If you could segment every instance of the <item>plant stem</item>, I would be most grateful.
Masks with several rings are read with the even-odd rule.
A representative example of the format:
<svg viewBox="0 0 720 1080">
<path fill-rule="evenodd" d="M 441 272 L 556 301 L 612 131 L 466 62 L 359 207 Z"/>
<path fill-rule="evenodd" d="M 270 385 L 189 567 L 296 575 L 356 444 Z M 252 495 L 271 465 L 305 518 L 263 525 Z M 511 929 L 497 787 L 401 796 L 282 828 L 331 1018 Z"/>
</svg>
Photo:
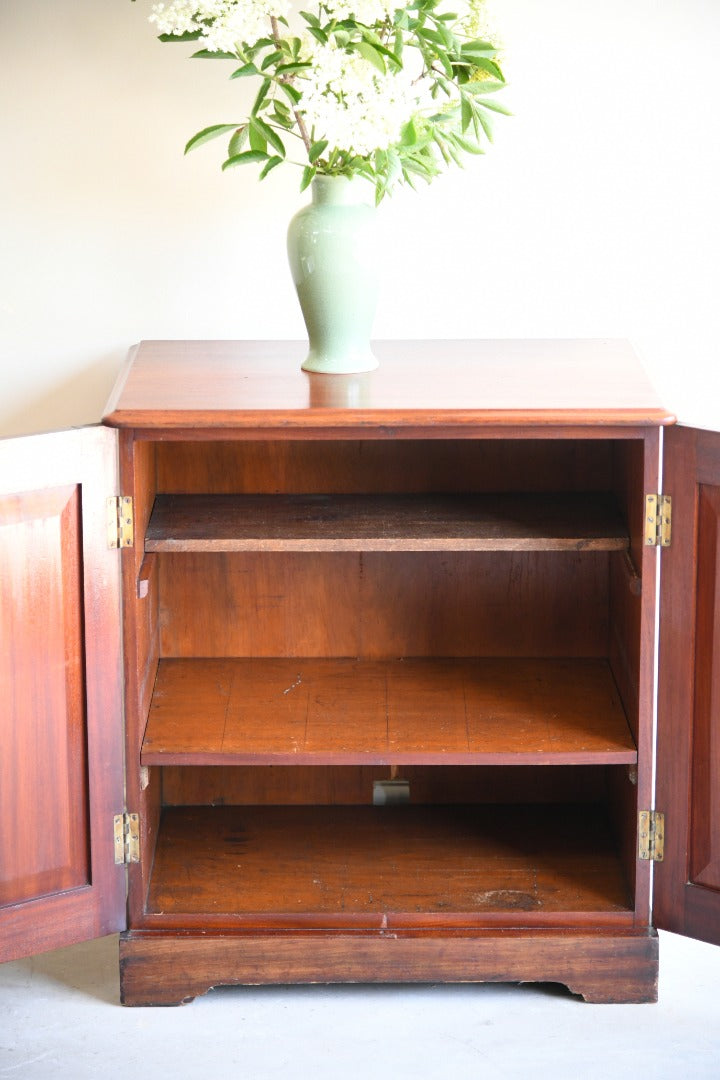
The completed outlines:
<svg viewBox="0 0 720 1080">
<path fill-rule="evenodd" d="M 303 118 L 300 112 L 295 107 L 292 112 L 307 153 L 309 155 L 312 143 Z M 275 16 L 270 17 L 273 39 L 277 47 L 281 50 L 281 37 L 278 22 Z M 281 77 L 282 81 L 290 83 L 293 81 L 292 76 L 285 78 Z"/>
</svg>

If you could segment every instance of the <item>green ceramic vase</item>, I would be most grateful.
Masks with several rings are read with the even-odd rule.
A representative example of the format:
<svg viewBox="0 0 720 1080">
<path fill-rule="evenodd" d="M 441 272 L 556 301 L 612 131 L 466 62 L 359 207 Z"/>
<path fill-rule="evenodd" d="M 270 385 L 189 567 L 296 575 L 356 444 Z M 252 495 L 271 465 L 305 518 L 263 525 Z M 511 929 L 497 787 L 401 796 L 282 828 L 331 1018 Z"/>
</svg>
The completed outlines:
<svg viewBox="0 0 720 1080">
<path fill-rule="evenodd" d="M 312 182 L 312 202 L 297 213 L 290 222 L 288 233 L 288 252 L 290 267 L 309 338 L 309 352 L 302 366 L 305 371 L 333 374 L 346 374 L 373 370 L 379 365 L 370 348 L 370 336 L 378 295 L 377 246 L 375 233 L 376 215 L 372 205 L 373 187 L 362 178 L 318 176 Z"/>
</svg>

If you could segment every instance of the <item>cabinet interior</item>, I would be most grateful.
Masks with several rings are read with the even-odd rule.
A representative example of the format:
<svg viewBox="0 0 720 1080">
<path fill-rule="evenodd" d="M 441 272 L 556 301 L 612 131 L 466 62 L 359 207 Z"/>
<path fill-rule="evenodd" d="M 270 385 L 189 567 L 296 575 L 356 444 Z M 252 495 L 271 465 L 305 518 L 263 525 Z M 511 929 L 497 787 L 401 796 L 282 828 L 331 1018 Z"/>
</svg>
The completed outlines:
<svg viewBox="0 0 720 1080">
<path fill-rule="evenodd" d="M 390 437 L 361 440 L 143 440 L 131 444 L 136 539 L 132 559 L 134 679 L 129 680 L 128 753 L 140 776 L 144 844 L 141 867 L 129 885 L 133 925 L 296 927 L 397 927 L 572 924 L 591 913 L 595 923 L 631 924 L 637 916 L 634 892 L 641 580 L 643 441 L 600 438 L 400 440 Z"/>
</svg>

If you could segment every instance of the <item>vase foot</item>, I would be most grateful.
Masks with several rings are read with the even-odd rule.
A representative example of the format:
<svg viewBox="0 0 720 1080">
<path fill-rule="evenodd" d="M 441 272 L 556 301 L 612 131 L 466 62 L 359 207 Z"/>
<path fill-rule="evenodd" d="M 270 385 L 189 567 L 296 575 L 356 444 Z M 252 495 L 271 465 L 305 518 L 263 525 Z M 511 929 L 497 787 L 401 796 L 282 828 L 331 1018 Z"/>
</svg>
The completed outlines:
<svg viewBox="0 0 720 1080">
<path fill-rule="evenodd" d="M 311 351 L 302 365 L 302 370 L 314 373 L 331 374 L 355 374 L 375 370 L 380 366 L 376 357 L 369 351 L 365 351 L 339 357 L 316 353 Z"/>
</svg>

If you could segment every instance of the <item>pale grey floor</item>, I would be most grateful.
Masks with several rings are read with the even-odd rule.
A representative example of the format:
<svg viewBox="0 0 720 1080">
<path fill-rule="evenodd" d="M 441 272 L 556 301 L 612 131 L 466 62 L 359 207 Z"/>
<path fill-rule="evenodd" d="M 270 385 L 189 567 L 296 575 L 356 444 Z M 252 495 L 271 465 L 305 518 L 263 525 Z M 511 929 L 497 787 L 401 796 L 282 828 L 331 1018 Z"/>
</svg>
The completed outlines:
<svg viewBox="0 0 720 1080">
<path fill-rule="evenodd" d="M 652 1006 L 589 1006 L 556 987 L 496 986 L 271 987 L 219 989 L 183 1008 L 129 1009 L 118 1006 L 117 944 L 114 937 L 0 967 L 0 1077 L 21 1080 L 204 1080 L 294 1078 L 368 1080 L 512 1080 L 518 1078 L 565 1080 L 694 1080 L 699 1077 L 720 1080 L 720 950 L 663 933 L 661 940 L 660 1003 Z"/>
</svg>

